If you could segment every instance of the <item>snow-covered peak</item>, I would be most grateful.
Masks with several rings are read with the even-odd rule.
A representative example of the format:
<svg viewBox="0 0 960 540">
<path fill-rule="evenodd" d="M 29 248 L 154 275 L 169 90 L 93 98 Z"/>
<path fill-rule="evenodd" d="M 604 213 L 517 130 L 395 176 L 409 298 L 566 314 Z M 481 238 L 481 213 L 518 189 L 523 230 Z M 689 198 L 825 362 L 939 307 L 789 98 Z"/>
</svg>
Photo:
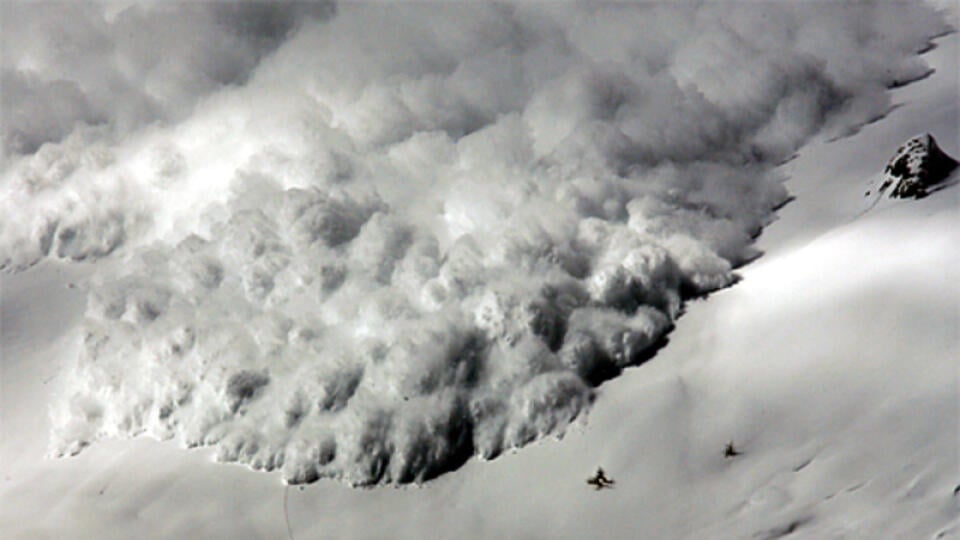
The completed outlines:
<svg viewBox="0 0 960 540">
<path fill-rule="evenodd" d="M 958 162 L 941 150 L 931 134 L 927 133 L 914 137 L 899 147 L 897 151 L 886 166 L 879 189 L 880 194 L 886 193 L 890 198 L 921 198 L 927 195 L 929 188 L 943 181 L 957 166 Z"/>
</svg>

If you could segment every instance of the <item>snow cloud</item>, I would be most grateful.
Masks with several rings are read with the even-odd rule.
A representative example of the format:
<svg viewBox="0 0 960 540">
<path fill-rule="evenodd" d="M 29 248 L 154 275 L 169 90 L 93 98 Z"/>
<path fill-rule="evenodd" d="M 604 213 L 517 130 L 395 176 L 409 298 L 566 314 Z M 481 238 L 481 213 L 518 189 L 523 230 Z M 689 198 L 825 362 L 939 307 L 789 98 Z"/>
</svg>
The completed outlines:
<svg viewBox="0 0 960 540">
<path fill-rule="evenodd" d="M 15 272 L 45 259 L 97 260 L 80 348 L 54 406 L 53 453 L 72 454 L 100 438 L 148 434 L 216 448 L 221 459 L 281 471 L 291 483 L 333 477 L 357 484 L 421 481 L 455 468 L 472 455 L 488 457 L 562 431 L 589 408 L 595 387 L 658 348 L 688 298 L 732 284 L 734 268 L 756 256 L 750 243 L 788 196 L 775 168 L 819 131 L 842 135 L 889 110 L 888 87 L 922 76 L 927 67 L 915 53 L 946 26 L 936 12 L 918 3 L 838 4 L 491 4 L 163 4 L 125 5 L 4 3 L 3 17 L 0 265 Z"/>
</svg>

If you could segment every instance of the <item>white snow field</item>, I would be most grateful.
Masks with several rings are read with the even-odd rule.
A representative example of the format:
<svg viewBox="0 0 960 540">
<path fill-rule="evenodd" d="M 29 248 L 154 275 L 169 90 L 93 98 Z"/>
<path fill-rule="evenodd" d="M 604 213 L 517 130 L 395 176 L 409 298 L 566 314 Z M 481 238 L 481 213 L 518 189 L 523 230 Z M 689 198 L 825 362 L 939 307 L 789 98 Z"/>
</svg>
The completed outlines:
<svg viewBox="0 0 960 540">
<path fill-rule="evenodd" d="M 296 252 L 304 239 L 284 230 L 283 192 L 297 185 L 237 184 L 227 205 L 199 218 L 170 205 L 169 223 L 142 222 L 126 193 L 105 210 L 52 196 L 23 208 L 48 211 L 59 220 L 106 224 L 95 233 L 55 239 L 50 259 L 2 277 L 0 412 L 0 536 L 7 538 L 906 538 L 960 538 L 960 441 L 958 372 L 960 317 L 958 192 L 955 185 L 920 200 L 886 201 L 871 208 L 864 194 L 900 143 L 919 133 L 932 132 L 945 152 L 958 156 L 959 39 L 950 33 L 920 57 L 911 55 L 938 27 L 898 30 L 897 45 L 864 60 L 851 50 L 828 50 L 816 28 L 854 24 L 827 9 L 806 13 L 782 12 L 773 28 L 802 28 L 810 34 L 794 43 L 818 43 L 825 63 L 802 61 L 801 74 L 824 69 L 832 81 L 849 75 L 855 108 L 802 125 L 817 105 L 773 91 L 783 110 L 738 129 L 771 145 L 744 174 L 728 162 L 684 176 L 684 167 L 701 167 L 702 152 L 741 156 L 744 149 L 708 139 L 671 156 L 681 171 L 659 177 L 644 195 L 661 209 L 638 205 L 605 164 L 588 164 L 611 175 L 593 192 L 584 185 L 569 210 L 546 207 L 563 196 L 518 190 L 511 201 L 493 193 L 444 192 L 435 196 L 464 215 L 443 227 L 410 214 L 370 218 L 408 203 L 401 192 L 378 191 L 380 202 L 350 194 L 319 205 L 349 226 L 318 218 L 323 254 Z M 312 473 L 301 467 L 263 474 L 215 463 L 215 458 L 271 469 L 292 439 L 287 418 L 304 373 L 264 372 L 258 358 L 224 358 L 220 350 L 197 352 L 195 364 L 173 370 L 144 353 L 187 346 L 150 326 L 171 317 L 179 300 L 206 309 L 198 331 L 209 336 L 211 319 L 264 328 L 266 312 L 303 313 L 293 300 L 258 297 L 241 260 L 245 228 L 237 226 L 238 247 L 200 242 L 173 250 L 171 237 L 270 203 L 280 205 L 255 224 L 280 233 L 272 247 L 294 261 L 273 287 L 281 292 L 319 260 L 341 257 L 348 288 L 323 297 L 318 327 L 349 314 L 368 318 L 365 337 L 417 336 L 419 323 L 390 329 L 391 304 L 356 315 L 349 304 L 383 279 L 353 270 L 386 258 L 379 237 L 338 252 L 339 235 L 408 228 L 416 247 L 427 230 L 455 236 L 489 218 L 526 232 L 530 221 L 506 219 L 523 209 L 608 226 L 633 220 L 664 221 L 640 242 L 675 262 L 659 289 L 648 285 L 655 271 L 632 274 L 659 294 L 635 346 L 648 347 L 668 328 L 685 285 L 704 292 L 730 283 L 730 268 L 760 249 L 764 256 L 737 270 L 739 283 L 690 302 L 654 358 L 591 389 L 594 377 L 565 363 L 574 376 L 541 384 L 542 400 L 525 393 L 535 375 L 524 329 L 549 342 L 518 308 L 530 292 L 527 278 L 556 270 L 518 263 L 512 294 L 493 298 L 501 325 L 477 323 L 486 338 L 521 350 L 496 368 L 500 379 L 469 385 L 468 395 L 451 400 L 430 376 L 451 371 L 431 363 L 403 373 L 410 359 L 389 357 L 363 368 L 377 371 L 378 392 L 420 392 L 422 406 L 405 405 L 408 395 L 391 396 L 389 422 L 377 430 L 353 429 L 382 417 L 356 405 L 338 404 L 338 390 L 301 388 L 311 399 L 329 396 L 331 414 L 353 414 L 336 424 L 299 427 L 304 433 L 330 433 L 339 455 Z M 487 440 L 493 460 L 451 458 L 459 398 L 473 404 L 481 392 L 513 406 Z M 459 185 L 436 161 L 446 142 L 417 139 L 413 143 L 375 142 L 436 172 L 431 186 Z M 276 342 L 227 332 L 221 346 L 234 349 L 246 338 L 276 363 L 295 363 L 310 337 Z M 561 157 L 545 177 L 518 148 L 511 174 L 547 184 L 590 156 Z M 37 236 L 26 220 L 5 231 L 13 266 L 27 267 Z M 460 169 L 491 161 L 517 139 L 453 150 Z M 506 281 L 488 258 L 453 277 L 484 276 L 463 290 L 500 291 Z M 172 380 L 208 396 L 174 403 L 171 423 L 155 423 Z M 403 253 L 384 289 L 391 293 L 426 271 Z M 496 243 L 505 229 L 471 230 L 508 261 L 539 251 Z M 204 292 L 204 257 L 223 261 L 226 294 Z M 354 162 L 370 166 L 369 118 L 353 125 Z M 445 326 L 427 333 L 450 351 L 466 323 L 445 311 Z M 639 313 L 613 299 L 609 288 L 585 290 L 596 311 Z M 117 180 L 98 185 L 81 178 L 69 197 L 117 197 Z M 112 284 L 137 278 L 136 298 L 111 317 Z M 563 314 L 566 324 L 609 333 L 614 316 Z M 749 237 L 783 196 L 779 178 L 794 198 L 751 247 Z M 679 61 L 673 68 L 725 98 L 722 81 Z M 205 196 L 172 177 L 139 189 L 175 187 L 192 211 Z M 690 96 L 643 85 L 636 95 L 635 119 L 668 121 L 644 109 L 644 95 Z M 734 191 L 693 189 L 695 177 L 721 172 Z M 111 354 L 90 354 L 91 327 L 122 345 Z M 583 482 L 600 465 L 617 481 L 613 489 L 595 491 Z M 590 251 L 590 270 L 630 255 L 608 247 Z M 410 248 L 425 264 L 450 250 L 449 238 L 436 238 L 436 247 Z M 186 450 L 145 437 L 123 438 L 141 432 L 215 447 Z M 401 482 L 441 473 L 425 484 L 358 489 L 347 483 Z M 198 282 L 178 282 L 157 268 L 173 260 Z M 885 93 L 881 86 L 923 73 L 929 65 L 937 70 L 928 78 Z M 362 457 L 372 450 L 395 453 L 386 472 Z M 782 74 L 794 59 L 778 48 L 765 57 Z M 494 136 L 511 136 L 518 120 L 494 118 Z M 120 161 L 136 162 L 138 150 L 105 142 Z M 633 135 L 654 153 L 670 147 L 640 130 Z M 888 110 L 891 102 L 899 106 L 846 138 L 845 128 Z M 631 116 L 593 111 L 601 123 L 626 125 Z M 571 233 L 559 226 L 544 233 L 554 248 Z M 174 283 L 173 301 L 143 284 Z M 432 216 L 432 202 L 409 201 L 418 216 Z M 259 174 L 290 162 L 268 155 Z M 695 202 L 707 210 L 693 220 L 681 211 Z M 140 225 L 112 236 L 113 219 Z M 323 479 L 300 488 L 281 482 L 311 480 L 320 475 L 349 481 Z M 770 95 L 759 66 L 757 100 Z M 679 227 L 691 239 L 678 244 L 666 238 Z M 724 104 L 716 122 L 738 125 Z M 83 450 L 73 457 L 49 459 L 51 432 L 53 453 Z M 212 155 L 205 148 L 181 166 L 194 175 L 192 159 Z M 678 120 L 679 133 L 708 133 Z M 579 143 L 603 152 L 607 138 Z M 300 444 L 308 453 L 325 447 L 315 439 Z M 892 14 L 870 11 L 881 29 Z M 460 292 L 467 313 L 474 314 L 470 292 Z M 729 441 L 742 453 L 729 459 L 722 452 Z M 562 358 L 565 341 L 543 349 Z M 774 166 L 803 142 L 797 159 Z M 410 310 L 433 314 L 436 308 L 417 302 Z M 407 85 L 401 95 L 430 102 Z M 447 138 L 467 137 L 442 124 Z M 711 28 L 705 12 L 693 27 Z M 216 430 L 201 420 L 218 413 Z M 162 141 L 164 127 L 145 135 Z M 736 226 L 716 226 L 718 214 Z M 413 119 L 435 118 L 415 109 Z M 623 208 L 601 208 L 610 199 Z"/>
</svg>

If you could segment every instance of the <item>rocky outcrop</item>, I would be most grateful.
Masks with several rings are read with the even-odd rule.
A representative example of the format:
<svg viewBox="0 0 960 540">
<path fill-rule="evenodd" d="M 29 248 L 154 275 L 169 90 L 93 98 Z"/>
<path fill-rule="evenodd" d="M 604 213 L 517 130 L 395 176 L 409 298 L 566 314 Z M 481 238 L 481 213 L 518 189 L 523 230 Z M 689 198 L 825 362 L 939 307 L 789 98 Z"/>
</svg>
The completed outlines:
<svg viewBox="0 0 960 540">
<path fill-rule="evenodd" d="M 885 194 L 892 198 L 922 198 L 929 194 L 931 188 L 943 182 L 958 165 L 957 161 L 942 151 L 937 144 L 933 136 L 928 133 L 914 137 L 902 145 L 891 159 L 886 167 L 878 190 L 880 195 Z"/>
</svg>

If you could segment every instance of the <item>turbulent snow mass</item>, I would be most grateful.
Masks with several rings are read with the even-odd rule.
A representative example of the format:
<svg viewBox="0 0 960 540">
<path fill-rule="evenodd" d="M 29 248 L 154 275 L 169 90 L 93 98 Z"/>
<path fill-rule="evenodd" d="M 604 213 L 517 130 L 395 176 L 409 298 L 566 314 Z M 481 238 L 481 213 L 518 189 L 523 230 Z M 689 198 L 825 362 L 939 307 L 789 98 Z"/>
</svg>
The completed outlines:
<svg viewBox="0 0 960 540">
<path fill-rule="evenodd" d="M 290 483 L 333 477 L 355 484 L 421 481 L 457 467 L 472 455 L 488 457 L 562 431 L 589 408 L 596 385 L 644 359 L 662 344 L 685 299 L 730 285 L 734 268 L 756 256 L 750 242 L 788 197 L 775 168 L 818 131 L 841 134 L 889 110 L 888 86 L 927 74 L 918 52 L 944 27 L 937 13 L 918 3 L 873 4 L 455 4 L 169 4 L 121 5 L 3 3 L 2 171 L 0 175 L 0 265 L 15 272 L 47 259 L 96 261 L 79 352 L 68 367 L 53 408 L 52 453 L 72 455 L 97 439 L 145 434 L 216 447 L 220 459 L 281 471 Z"/>
</svg>

